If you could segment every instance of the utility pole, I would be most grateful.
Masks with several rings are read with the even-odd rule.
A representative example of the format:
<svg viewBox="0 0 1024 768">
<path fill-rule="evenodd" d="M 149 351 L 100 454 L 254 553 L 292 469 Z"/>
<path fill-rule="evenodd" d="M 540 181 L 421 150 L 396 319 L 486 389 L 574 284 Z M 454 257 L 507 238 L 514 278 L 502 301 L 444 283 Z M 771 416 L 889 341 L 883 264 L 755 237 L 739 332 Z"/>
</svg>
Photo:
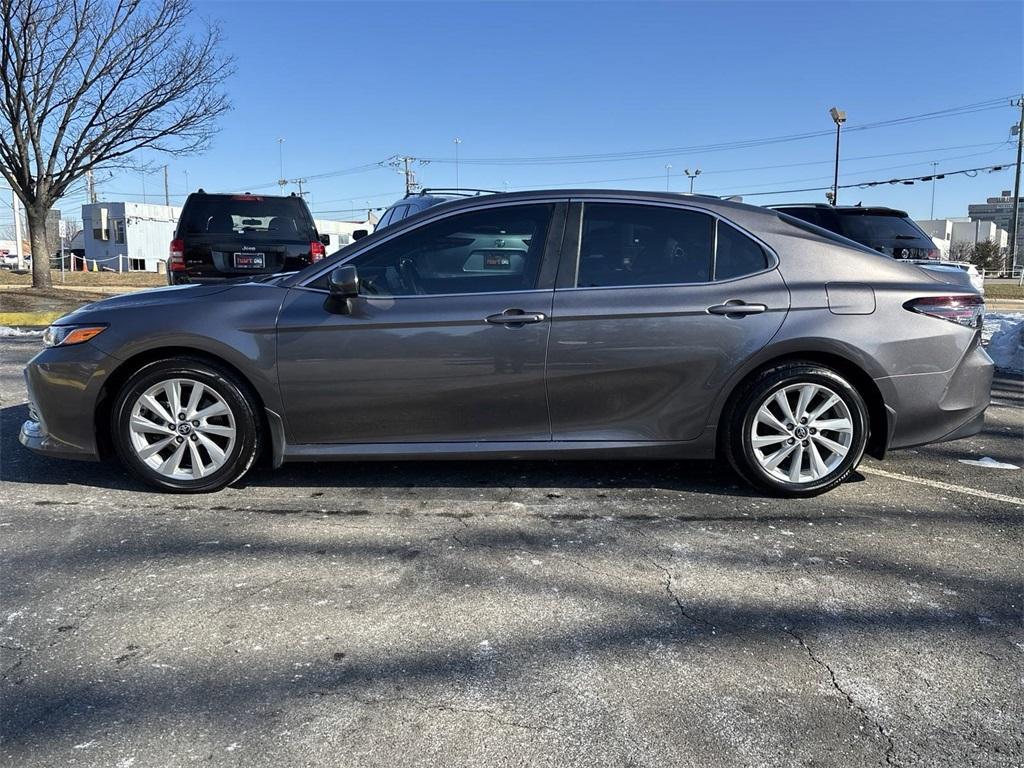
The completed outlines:
<svg viewBox="0 0 1024 768">
<path fill-rule="evenodd" d="M 833 106 L 829 112 L 836 126 L 835 164 L 834 167 L 834 181 L 832 193 L 832 206 L 838 205 L 838 182 L 840 151 L 840 143 L 841 125 L 846 122 L 847 117 L 846 112 Z"/>
<path fill-rule="evenodd" d="M 388 160 L 387 163 L 390 167 L 394 168 L 404 175 L 406 194 L 410 194 L 419 190 L 420 186 L 416 179 L 415 172 L 411 167 L 412 163 L 417 162 L 421 165 L 426 165 L 429 161 L 421 160 L 417 158 L 409 156 L 400 156 L 396 155 Z"/>
<path fill-rule="evenodd" d="M 937 168 L 938 164 L 936 161 L 931 163 L 933 170 L 932 179 L 930 219 L 934 220 L 935 189 Z"/>
<path fill-rule="evenodd" d="M 16 254 L 18 267 L 19 271 L 24 269 L 24 256 L 22 242 L 23 232 L 22 232 L 20 200 L 16 192 L 12 189 L 13 210 L 15 227 L 15 232 Z"/>
<path fill-rule="evenodd" d="M 168 174 L 168 166 L 165 164 L 163 168 L 164 186 L 165 206 L 170 207 L 169 195 Z"/>
<path fill-rule="evenodd" d="M 666 164 L 665 168 L 666 174 L 666 192 L 670 192 L 670 173 L 672 168 L 672 164 Z"/>
<path fill-rule="evenodd" d="M 285 188 L 288 183 L 284 175 L 283 164 L 283 144 L 285 140 L 284 138 L 278 138 L 279 150 L 279 177 L 278 184 L 280 188 L 281 195 L 284 195 Z"/>
<path fill-rule="evenodd" d="M 1010 267 L 1011 275 L 1017 264 L 1020 217 L 1020 191 L 1022 156 L 1022 146 L 1024 146 L 1024 96 L 1018 98 L 1014 105 L 1021 109 L 1020 118 L 1016 127 L 1017 137 L 1017 152 L 1012 215 L 1012 228 L 1010 246 Z M 1021 271 L 1020 284 L 1024 286 L 1024 269 Z"/>
<path fill-rule="evenodd" d="M 87 197 L 90 203 L 96 203 L 97 201 L 95 186 L 94 173 L 92 169 L 91 169 L 86 172 Z"/>
<path fill-rule="evenodd" d="M 299 192 L 299 196 L 302 197 L 307 193 L 303 191 L 303 184 L 308 182 L 303 178 L 298 179 L 292 180 L 292 183 L 297 184 Z"/>
<path fill-rule="evenodd" d="M 463 141 L 460 138 L 456 137 L 452 140 L 455 146 L 455 167 L 456 187 L 456 191 L 460 190 L 459 167 L 459 147 Z"/>
<path fill-rule="evenodd" d="M 692 173 L 688 168 L 684 170 L 684 174 L 688 177 L 689 181 L 689 193 L 693 194 L 694 181 L 702 172 L 700 168 L 696 168 Z"/>
</svg>

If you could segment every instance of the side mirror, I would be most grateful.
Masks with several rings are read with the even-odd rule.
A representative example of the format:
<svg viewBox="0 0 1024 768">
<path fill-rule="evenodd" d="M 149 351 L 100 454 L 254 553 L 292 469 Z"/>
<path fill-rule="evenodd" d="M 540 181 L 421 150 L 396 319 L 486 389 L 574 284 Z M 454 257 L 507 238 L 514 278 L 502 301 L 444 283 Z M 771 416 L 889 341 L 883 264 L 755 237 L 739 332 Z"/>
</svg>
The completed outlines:
<svg viewBox="0 0 1024 768">
<path fill-rule="evenodd" d="M 352 240 L 356 241 L 365 237 L 369 234 L 369 231 L 365 229 L 357 229 L 352 232 Z"/>
<path fill-rule="evenodd" d="M 359 279 L 356 267 L 351 265 L 344 265 L 333 270 L 328 277 L 329 294 L 324 307 L 332 313 L 341 314 L 351 314 L 351 300 L 359 296 Z"/>
<path fill-rule="evenodd" d="M 319 242 L 325 246 L 329 246 L 331 243 L 330 235 L 326 234 L 322 234 L 319 237 Z"/>
</svg>

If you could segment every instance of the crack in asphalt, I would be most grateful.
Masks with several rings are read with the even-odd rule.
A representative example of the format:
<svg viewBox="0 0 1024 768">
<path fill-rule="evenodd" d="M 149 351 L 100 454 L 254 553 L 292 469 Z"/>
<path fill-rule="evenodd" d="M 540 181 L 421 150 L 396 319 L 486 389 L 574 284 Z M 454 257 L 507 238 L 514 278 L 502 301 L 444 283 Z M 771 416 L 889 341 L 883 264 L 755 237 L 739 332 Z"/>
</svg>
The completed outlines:
<svg viewBox="0 0 1024 768">
<path fill-rule="evenodd" d="M 850 693 L 845 690 L 840 683 L 832 667 L 814 652 L 801 635 L 791 629 L 783 629 L 786 633 L 796 640 L 812 662 L 823 669 L 828 673 L 832 688 L 844 698 L 848 706 L 860 714 L 887 742 L 886 750 L 884 755 L 886 764 L 892 766 L 900 765 L 895 758 L 895 742 L 891 735 L 885 730 L 883 726 L 868 713 L 865 708 L 856 702 Z"/>
<path fill-rule="evenodd" d="M 673 579 L 670 571 L 659 563 L 648 556 L 646 559 L 657 568 L 662 571 L 665 576 L 665 591 L 675 603 L 681 615 L 690 622 L 695 625 L 704 627 L 710 630 L 712 634 L 717 634 L 718 630 L 718 626 L 700 617 L 688 612 L 682 601 L 672 588 Z"/>
</svg>

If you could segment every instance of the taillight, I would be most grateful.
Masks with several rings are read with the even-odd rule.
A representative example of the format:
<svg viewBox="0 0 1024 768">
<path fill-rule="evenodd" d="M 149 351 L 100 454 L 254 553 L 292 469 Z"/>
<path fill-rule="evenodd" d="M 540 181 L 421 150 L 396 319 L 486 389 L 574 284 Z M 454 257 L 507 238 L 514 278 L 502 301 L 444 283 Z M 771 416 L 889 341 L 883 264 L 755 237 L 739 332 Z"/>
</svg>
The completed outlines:
<svg viewBox="0 0 1024 768">
<path fill-rule="evenodd" d="M 932 249 L 927 252 L 926 259 L 931 260 L 941 260 L 941 253 L 936 249 Z"/>
<path fill-rule="evenodd" d="M 184 242 L 180 239 L 173 239 L 170 244 L 168 263 L 168 270 L 176 272 L 186 270 L 184 258 Z"/>
<path fill-rule="evenodd" d="M 983 297 L 976 295 L 951 295 L 916 298 L 907 302 L 902 306 L 911 311 L 949 321 L 971 328 L 981 328 L 983 324 L 985 306 Z"/>
<path fill-rule="evenodd" d="M 325 248 L 322 242 L 316 241 L 311 241 L 310 247 L 311 261 L 315 262 L 325 257 Z"/>
</svg>

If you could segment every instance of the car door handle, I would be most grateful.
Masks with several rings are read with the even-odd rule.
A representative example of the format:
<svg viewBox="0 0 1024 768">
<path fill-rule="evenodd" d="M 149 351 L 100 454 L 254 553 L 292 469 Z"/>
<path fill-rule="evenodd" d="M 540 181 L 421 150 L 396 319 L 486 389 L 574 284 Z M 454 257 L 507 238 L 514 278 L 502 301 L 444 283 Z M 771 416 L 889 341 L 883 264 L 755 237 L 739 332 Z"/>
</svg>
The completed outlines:
<svg viewBox="0 0 1024 768">
<path fill-rule="evenodd" d="M 485 322 L 490 324 L 519 326 L 530 323 L 538 323 L 544 321 L 547 317 L 542 313 L 529 313 L 519 309 L 506 309 L 502 313 L 490 315 L 485 318 Z"/>
<path fill-rule="evenodd" d="M 744 315 L 759 314 L 767 311 L 767 306 L 763 304 L 748 304 L 740 300 L 731 300 L 723 304 L 714 305 L 706 309 L 710 314 L 731 316 L 736 315 Z"/>
</svg>

